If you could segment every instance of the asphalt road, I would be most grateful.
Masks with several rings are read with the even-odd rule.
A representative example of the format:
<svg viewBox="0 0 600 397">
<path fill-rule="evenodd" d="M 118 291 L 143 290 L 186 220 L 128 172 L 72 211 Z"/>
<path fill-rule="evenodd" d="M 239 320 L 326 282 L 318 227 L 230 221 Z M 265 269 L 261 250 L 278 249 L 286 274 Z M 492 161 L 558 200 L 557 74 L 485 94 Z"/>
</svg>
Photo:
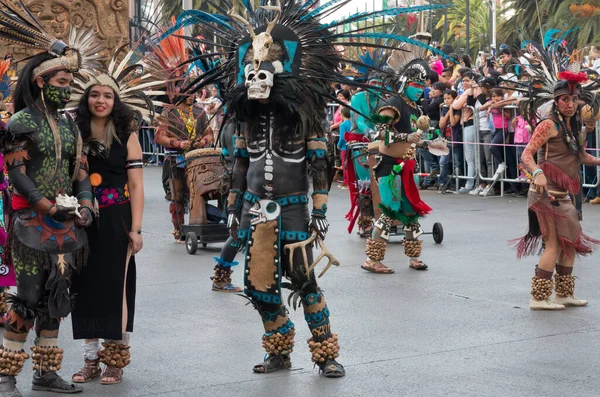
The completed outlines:
<svg viewBox="0 0 600 397">
<path fill-rule="evenodd" d="M 330 270 L 320 282 L 331 310 L 332 329 L 340 335 L 341 359 L 348 373 L 343 379 L 324 379 L 312 365 L 305 340 L 310 336 L 301 312 L 290 313 L 297 329 L 296 350 L 292 356 L 293 370 L 264 375 L 253 374 L 250 368 L 264 358 L 260 340 L 263 331 L 259 316 L 241 297 L 211 291 L 209 278 L 221 245 L 209 246 L 190 257 L 183 246 L 173 243 L 168 208 L 159 181 L 159 169 L 146 168 L 146 198 L 144 248 L 138 256 L 137 308 L 132 343 L 132 364 L 126 368 L 122 384 L 102 387 L 97 380 L 84 385 L 85 396 L 164 396 L 168 397 L 231 396 L 283 397 L 288 396 L 455 396 L 459 397 L 500 396 L 600 396 L 600 379 L 597 375 L 600 325 L 599 255 L 576 262 L 577 296 L 590 300 L 590 306 L 557 312 L 533 312 L 528 309 L 529 289 L 536 258 L 517 261 L 507 241 L 525 232 L 525 199 L 487 198 L 424 193 L 424 198 L 435 210 L 422 224 L 429 230 L 434 222 L 442 222 L 446 235 L 442 245 L 435 245 L 431 236 L 425 236 L 423 260 L 431 267 L 425 273 L 409 269 L 397 236 L 389 246 L 385 262 L 397 269 L 394 275 L 375 275 L 359 269 L 364 257 L 364 240 L 347 233 L 344 215 L 348 209 L 348 192 L 333 188 L 329 206 L 331 227 L 326 243 L 343 265 Z M 66 349 L 62 374 L 69 378 L 83 363 L 80 342 L 72 340 L 70 318 L 64 320 L 59 344 Z M 585 206 L 584 230 L 599 238 L 600 207 Z M 18 378 L 24 396 L 44 396 L 30 390 L 30 362 Z M 242 284 L 241 269 L 234 272 L 234 282 Z"/>
</svg>

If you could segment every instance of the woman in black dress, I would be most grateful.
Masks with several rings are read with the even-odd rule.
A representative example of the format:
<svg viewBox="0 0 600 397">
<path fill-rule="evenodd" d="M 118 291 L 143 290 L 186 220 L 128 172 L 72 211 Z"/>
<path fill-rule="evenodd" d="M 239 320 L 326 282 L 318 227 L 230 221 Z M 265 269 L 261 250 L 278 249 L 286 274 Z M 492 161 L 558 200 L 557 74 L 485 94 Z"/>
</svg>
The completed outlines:
<svg viewBox="0 0 600 397">
<path fill-rule="evenodd" d="M 93 85 L 84 92 L 77 110 L 77 123 L 81 131 L 87 153 L 91 180 L 99 210 L 92 226 L 87 229 L 90 251 L 88 262 L 79 275 L 73 278 L 72 290 L 75 302 L 72 318 L 74 339 L 83 339 L 85 366 L 72 377 L 74 382 L 85 383 L 101 375 L 101 384 L 118 384 L 122 377 L 122 368 L 129 364 L 129 333 L 133 329 L 136 271 L 134 255 L 142 249 L 141 229 L 144 200 L 142 166 L 142 151 L 135 129 L 134 112 L 121 101 L 113 88 L 102 85 Z M 99 337 L 104 339 L 104 349 L 100 350 Z M 105 364 L 105 371 L 101 373 L 100 362 Z"/>
</svg>

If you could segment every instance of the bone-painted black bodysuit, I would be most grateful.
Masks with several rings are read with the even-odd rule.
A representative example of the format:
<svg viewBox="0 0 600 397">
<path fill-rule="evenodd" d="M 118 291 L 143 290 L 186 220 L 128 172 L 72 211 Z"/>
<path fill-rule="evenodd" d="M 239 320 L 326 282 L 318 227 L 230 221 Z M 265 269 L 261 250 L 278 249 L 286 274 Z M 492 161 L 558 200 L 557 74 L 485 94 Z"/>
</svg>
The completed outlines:
<svg viewBox="0 0 600 397">
<path fill-rule="evenodd" d="M 277 115 L 265 104 L 244 125 L 236 140 L 233 186 L 229 199 L 230 206 L 241 208 L 241 219 L 237 237 L 247 246 L 245 253 L 245 292 L 250 298 L 261 315 L 265 330 L 263 345 L 268 353 L 289 355 L 293 347 L 294 325 L 288 317 L 288 311 L 282 301 L 281 287 L 285 286 L 292 289 L 301 301 L 312 338 L 311 343 L 337 340 L 337 336 L 331 334 L 328 309 L 322 292 L 318 287 L 313 273 L 307 275 L 301 251 L 296 250 L 291 264 L 284 247 L 288 244 L 306 240 L 311 236 L 311 219 L 308 208 L 309 169 L 313 180 L 313 215 L 325 214 L 328 190 L 327 146 L 326 140 L 320 132 L 307 137 L 295 133 L 300 129 L 288 120 L 278 120 Z M 274 208 L 276 202 L 281 213 L 277 218 L 265 223 L 254 223 L 252 208 L 267 211 L 262 203 L 268 203 Z M 308 263 L 312 263 L 312 251 L 307 247 Z M 282 283 L 283 275 L 291 280 L 291 284 Z"/>
</svg>

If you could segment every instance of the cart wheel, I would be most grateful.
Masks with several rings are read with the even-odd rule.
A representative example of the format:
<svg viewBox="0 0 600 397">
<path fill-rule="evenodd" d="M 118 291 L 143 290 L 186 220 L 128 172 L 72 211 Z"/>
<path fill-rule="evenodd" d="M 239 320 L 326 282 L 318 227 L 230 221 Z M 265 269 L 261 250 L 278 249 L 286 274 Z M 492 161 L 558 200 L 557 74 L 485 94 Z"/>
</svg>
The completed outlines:
<svg viewBox="0 0 600 397">
<path fill-rule="evenodd" d="M 444 236 L 444 233 L 442 224 L 438 222 L 435 222 L 433 226 L 433 230 L 432 232 L 433 238 L 436 244 L 441 244 L 443 240 Z"/>
<path fill-rule="evenodd" d="M 187 252 L 189 255 L 193 255 L 197 252 L 198 246 L 198 239 L 195 233 L 189 231 L 186 235 L 186 248 Z"/>
</svg>

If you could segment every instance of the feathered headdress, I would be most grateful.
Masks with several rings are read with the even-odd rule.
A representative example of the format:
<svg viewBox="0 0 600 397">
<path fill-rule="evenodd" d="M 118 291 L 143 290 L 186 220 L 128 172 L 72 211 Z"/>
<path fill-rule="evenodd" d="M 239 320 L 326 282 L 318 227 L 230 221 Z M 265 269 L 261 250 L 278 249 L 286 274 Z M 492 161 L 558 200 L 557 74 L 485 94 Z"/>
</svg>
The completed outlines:
<svg viewBox="0 0 600 397">
<path fill-rule="evenodd" d="M 557 30 L 550 30 L 545 37 L 545 47 L 533 41 L 529 42 L 531 52 L 523 56 L 529 61 L 522 66 L 530 77 L 526 84 L 522 84 L 518 90 L 524 94 L 520 101 L 522 114 L 532 120 L 546 117 L 545 111 L 556 97 L 563 95 L 579 95 L 581 101 L 589 106 L 590 112 L 593 116 L 597 115 L 600 108 L 600 98 L 596 95 L 600 93 L 600 82 L 592 79 L 582 70 L 582 65 L 579 59 L 580 53 L 576 51 L 566 52 L 568 47 L 564 44 L 567 35 L 573 31 L 562 33 Z M 552 38 L 558 33 L 562 34 L 556 38 Z"/>
<path fill-rule="evenodd" d="M 42 63 L 33 72 L 32 79 L 60 70 L 66 70 L 70 72 L 75 72 L 81 69 L 91 70 L 101 66 L 103 56 L 99 54 L 105 47 L 96 39 L 96 35 L 93 30 L 81 31 L 72 30 L 67 44 L 50 34 L 24 4 L 23 0 L 19 0 L 14 4 L 7 0 L 0 0 L 0 40 L 40 51 L 46 51 L 55 56 L 55 58 Z"/>
<path fill-rule="evenodd" d="M 393 51 L 387 63 L 393 71 L 394 70 L 398 86 L 398 91 L 402 92 L 406 83 L 411 81 L 414 82 L 420 82 L 424 84 L 431 72 L 429 65 L 425 58 L 427 53 L 432 48 L 428 46 L 431 41 L 431 34 L 425 32 L 421 32 L 409 38 L 412 40 L 402 44 L 399 49 Z M 433 52 L 439 55 L 437 50 L 431 52 Z"/>
<path fill-rule="evenodd" d="M 165 106 L 162 102 L 151 100 L 152 96 L 162 96 L 166 94 L 165 88 L 166 82 L 157 76 L 154 70 L 146 65 L 142 60 L 136 62 L 132 61 L 140 42 L 127 51 L 129 44 L 122 45 L 115 52 L 106 70 L 95 70 L 88 73 L 75 76 L 70 105 L 76 106 L 87 89 L 95 85 L 108 86 L 118 95 L 120 100 L 142 116 L 145 120 L 151 122 L 154 116 L 154 106 Z"/>
<path fill-rule="evenodd" d="M 409 7 L 399 7 L 386 10 L 361 12 L 327 23 L 320 23 L 321 19 L 351 4 L 351 0 L 330 0 L 314 8 L 318 0 L 307 0 L 302 5 L 293 0 L 261 1 L 262 6 L 255 9 L 249 0 L 243 0 L 245 17 L 236 13 L 230 0 L 215 1 L 207 0 L 219 13 L 212 14 L 197 10 L 186 10 L 178 17 L 176 26 L 165 32 L 167 36 L 187 25 L 195 24 L 218 38 L 217 42 L 187 38 L 192 41 L 200 42 L 219 49 L 219 55 L 226 59 L 188 85 L 196 90 L 218 81 L 227 81 L 224 98 L 229 112 L 238 113 L 243 110 L 237 106 L 258 92 L 252 89 L 257 86 L 256 79 L 275 83 L 269 97 L 283 104 L 283 111 L 299 115 L 303 129 L 320 130 L 321 115 L 328 101 L 338 102 L 329 89 L 331 82 L 342 83 L 378 91 L 382 94 L 394 94 L 383 87 L 377 89 L 357 80 L 348 80 L 342 73 L 343 64 L 362 68 L 365 72 L 378 70 L 379 64 L 370 62 L 366 54 L 362 60 L 349 59 L 334 47 L 337 46 L 365 48 L 372 56 L 372 49 L 391 51 L 397 48 L 396 43 L 410 43 L 434 52 L 438 51 L 427 45 L 407 37 L 390 33 L 366 32 L 374 26 L 365 22 L 365 26 L 338 33 L 336 28 L 367 21 L 409 13 L 422 12 L 447 7 L 436 5 Z"/>
</svg>

